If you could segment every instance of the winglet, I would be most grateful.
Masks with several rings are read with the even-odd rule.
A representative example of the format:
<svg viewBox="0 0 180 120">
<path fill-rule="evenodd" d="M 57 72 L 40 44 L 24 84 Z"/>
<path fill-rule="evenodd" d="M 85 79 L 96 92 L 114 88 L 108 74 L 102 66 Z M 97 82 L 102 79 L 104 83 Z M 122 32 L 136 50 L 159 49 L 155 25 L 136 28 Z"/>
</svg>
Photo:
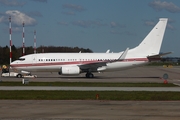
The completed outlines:
<svg viewBox="0 0 180 120">
<path fill-rule="evenodd" d="M 119 60 L 124 60 L 128 52 L 129 48 L 127 48 L 118 59 Z"/>
<path fill-rule="evenodd" d="M 106 53 L 110 53 L 110 49 L 109 48 L 106 52 Z"/>
</svg>

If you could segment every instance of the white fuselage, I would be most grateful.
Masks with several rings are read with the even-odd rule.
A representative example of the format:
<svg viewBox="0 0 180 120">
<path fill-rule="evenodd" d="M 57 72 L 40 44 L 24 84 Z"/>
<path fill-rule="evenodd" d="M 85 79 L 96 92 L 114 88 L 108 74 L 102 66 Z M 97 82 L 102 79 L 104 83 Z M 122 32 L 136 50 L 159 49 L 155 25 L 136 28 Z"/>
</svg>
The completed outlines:
<svg viewBox="0 0 180 120">
<path fill-rule="evenodd" d="M 128 57 L 122 61 L 110 62 L 115 60 L 123 53 L 42 53 L 40 54 L 33 54 L 22 57 L 20 57 L 26 59 L 24 60 L 17 60 L 12 63 L 11 66 L 19 70 L 36 71 L 42 71 L 59 72 L 61 67 L 66 66 L 79 66 L 85 64 L 99 63 L 100 62 L 108 61 L 105 66 L 99 67 L 98 66 L 99 69 L 94 71 L 94 70 L 91 72 L 110 71 L 119 70 L 133 67 L 141 65 L 148 63 L 148 59 L 146 57 L 128 58 Z"/>
</svg>

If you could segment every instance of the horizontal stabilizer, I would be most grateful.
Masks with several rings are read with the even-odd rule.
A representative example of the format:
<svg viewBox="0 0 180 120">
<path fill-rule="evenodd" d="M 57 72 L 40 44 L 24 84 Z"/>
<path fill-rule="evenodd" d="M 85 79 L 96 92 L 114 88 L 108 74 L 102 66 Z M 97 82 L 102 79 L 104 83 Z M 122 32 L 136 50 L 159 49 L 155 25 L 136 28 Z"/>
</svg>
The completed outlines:
<svg viewBox="0 0 180 120">
<path fill-rule="evenodd" d="M 166 53 L 162 53 L 155 55 L 146 57 L 151 61 L 156 60 L 160 60 L 161 57 L 172 53 L 173 52 L 168 52 Z"/>
<path fill-rule="evenodd" d="M 165 53 L 161 53 L 156 55 L 150 56 L 147 57 L 149 58 L 155 58 L 164 56 L 172 53 L 173 52 L 169 52 Z"/>
</svg>

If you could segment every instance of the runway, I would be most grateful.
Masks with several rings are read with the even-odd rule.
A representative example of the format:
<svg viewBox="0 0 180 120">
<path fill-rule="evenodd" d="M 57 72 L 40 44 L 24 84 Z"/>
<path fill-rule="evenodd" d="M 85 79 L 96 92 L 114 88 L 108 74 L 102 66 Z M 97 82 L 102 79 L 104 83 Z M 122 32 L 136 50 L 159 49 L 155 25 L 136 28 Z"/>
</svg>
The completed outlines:
<svg viewBox="0 0 180 120">
<path fill-rule="evenodd" d="M 50 87 L 34 86 L 22 86 L 24 87 L 20 86 L 2 86 L 1 85 L 0 90 L 10 90 L 8 91 L 17 90 L 24 90 L 22 91 L 27 90 L 48 90 L 52 91 L 56 90 L 69 91 L 165 91 L 176 92 L 180 92 L 180 87 Z"/>
<path fill-rule="evenodd" d="M 180 108 L 180 102 L 178 101 L 111 101 L 89 100 L 24 100 L 26 101 L 20 100 L 1 100 L 0 103 L 0 119 L 3 120 L 179 120 L 180 116 L 180 112 L 179 114 Z"/>
<path fill-rule="evenodd" d="M 178 101 L 119 101 L 83 100 L 0 100 L 0 120 L 13 120 L 11 119 L 19 120 L 67 120 L 101 120 L 105 119 L 110 120 L 120 120 L 118 119 L 135 120 L 179 120 L 180 116 L 180 102 Z M 39 78 L 29 79 L 30 82 L 93 82 L 100 82 L 131 83 L 164 83 L 162 78 L 163 74 L 167 73 L 170 78 L 167 79 L 168 83 L 180 84 L 180 67 L 166 68 L 161 67 L 163 66 L 153 67 L 149 66 L 145 66 L 127 70 L 115 72 L 95 74 L 95 78 L 91 79 L 84 78 L 84 74 L 77 76 L 73 76 L 69 77 L 65 76 L 60 76 L 56 73 L 31 73 L 37 75 Z M 85 90 L 93 91 L 97 90 L 104 91 L 140 91 L 172 91 L 180 92 L 180 87 L 56 87 L 49 86 L 47 87 L 37 86 L 39 87 L 31 86 L 0 86 L 1 92 L 4 90 L 80 90 L 87 91 Z M 7 82 L 10 81 L 21 82 L 23 78 L 4 78 L 0 77 L 0 80 Z"/>
</svg>

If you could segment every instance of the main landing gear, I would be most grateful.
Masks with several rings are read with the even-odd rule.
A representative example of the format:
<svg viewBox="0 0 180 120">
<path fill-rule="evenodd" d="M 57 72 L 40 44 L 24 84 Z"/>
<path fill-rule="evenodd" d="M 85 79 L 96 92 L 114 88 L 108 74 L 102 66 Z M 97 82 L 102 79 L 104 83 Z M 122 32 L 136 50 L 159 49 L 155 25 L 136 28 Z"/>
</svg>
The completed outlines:
<svg viewBox="0 0 180 120">
<path fill-rule="evenodd" d="M 94 78 L 94 76 L 91 72 L 87 72 L 85 76 L 87 77 L 85 78 Z"/>
</svg>

